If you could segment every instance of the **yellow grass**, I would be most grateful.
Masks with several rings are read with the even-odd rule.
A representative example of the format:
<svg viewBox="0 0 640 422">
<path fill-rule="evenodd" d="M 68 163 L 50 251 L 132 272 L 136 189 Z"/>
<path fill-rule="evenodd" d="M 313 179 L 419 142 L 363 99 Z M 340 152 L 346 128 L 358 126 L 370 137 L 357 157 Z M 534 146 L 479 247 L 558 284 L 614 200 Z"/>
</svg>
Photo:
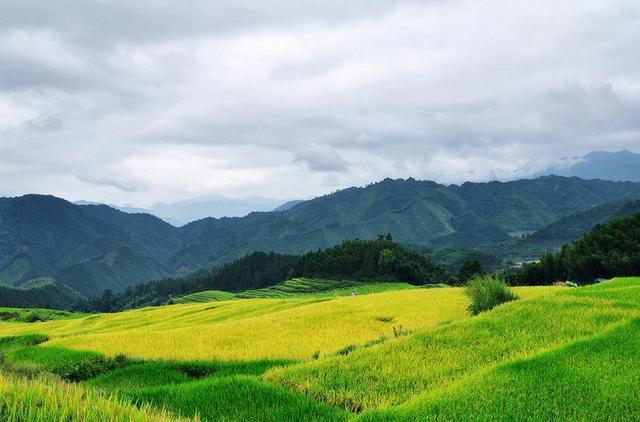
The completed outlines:
<svg viewBox="0 0 640 422">
<path fill-rule="evenodd" d="M 251 299 L 149 308 L 113 314 L 94 315 L 79 319 L 30 324 L 16 323 L 0 323 L 0 337 L 30 333 L 48 334 L 52 339 L 48 345 L 95 351 L 110 355 L 123 353 L 131 357 L 166 360 L 210 360 L 279 359 L 309 360 L 318 350 L 322 356 L 331 354 L 348 345 L 359 345 L 384 337 L 393 337 L 393 327 L 414 330 L 432 327 L 444 322 L 468 318 L 468 300 L 460 287 L 395 291 L 363 296 L 328 299 Z M 517 294 L 524 298 L 546 294 L 559 288 L 515 288 Z"/>
</svg>

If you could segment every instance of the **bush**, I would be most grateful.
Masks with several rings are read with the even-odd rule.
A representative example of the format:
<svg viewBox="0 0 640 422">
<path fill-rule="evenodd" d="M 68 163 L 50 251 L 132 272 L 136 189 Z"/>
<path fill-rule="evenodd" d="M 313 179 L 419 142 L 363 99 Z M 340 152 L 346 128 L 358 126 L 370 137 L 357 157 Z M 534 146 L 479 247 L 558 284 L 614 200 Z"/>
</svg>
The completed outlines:
<svg viewBox="0 0 640 422">
<path fill-rule="evenodd" d="M 349 354 L 357 349 L 357 346 L 353 344 L 351 344 L 349 345 L 344 347 L 336 352 L 336 355 L 343 356 L 345 356 Z"/>
<path fill-rule="evenodd" d="M 53 369 L 52 372 L 66 380 L 76 382 L 84 381 L 115 369 L 122 368 L 131 363 L 125 355 L 118 355 L 114 358 L 106 358 L 102 356 L 96 356 L 89 359 L 64 365 Z"/>
<path fill-rule="evenodd" d="M 518 299 L 518 298 L 507 285 L 504 280 L 490 275 L 476 276 L 468 282 L 466 286 L 466 294 L 471 298 L 471 304 L 468 308 L 472 315 L 476 315 L 482 312 L 487 311 L 500 304 Z"/>
<path fill-rule="evenodd" d="M 35 311 L 32 312 L 26 316 L 24 320 L 29 323 L 40 322 L 46 321 L 50 320 L 50 318 L 39 313 Z"/>
</svg>

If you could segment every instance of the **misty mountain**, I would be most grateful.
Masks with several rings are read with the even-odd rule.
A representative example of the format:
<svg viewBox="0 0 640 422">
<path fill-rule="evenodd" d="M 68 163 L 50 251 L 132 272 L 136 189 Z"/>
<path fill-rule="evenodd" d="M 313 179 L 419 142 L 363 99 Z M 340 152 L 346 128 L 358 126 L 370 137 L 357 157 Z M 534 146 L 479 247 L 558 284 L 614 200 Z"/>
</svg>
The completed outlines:
<svg viewBox="0 0 640 422">
<path fill-rule="evenodd" d="M 228 217 L 242 217 L 252 212 L 269 211 L 282 205 L 282 200 L 278 199 L 258 197 L 250 197 L 239 199 L 228 198 L 220 195 L 209 195 L 167 204 L 163 203 L 157 203 L 148 208 L 147 212 L 160 218 L 178 227 L 193 221 L 209 217 L 217 218 Z"/>
<path fill-rule="evenodd" d="M 107 205 L 118 210 L 128 213 L 144 213 L 153 215 L 177 227 L 182 226 L 193 221 L 209 217 L 217 218 L 228 217 L 242 217 L 252 212 L 281 211 L 288 209 L 298 204 L 302 200 L 294 200 L 283 202 L 279 199 L 256 197 L 250 197 L 238 199 L 234 199 L 219 195 L 208 195 L 170 203 L 156 203 L 147 208 L 128 206 L 120 206 L 84 200 L 73 202 L 77 205 Z"/>
<path fill-rule="evenodd" d="M 272 211 L 277 212 L 285 211 L 290 209 L 303 202 L 305 201 L 303 200 L 290 200 L 292 201 L 288 201 L 273 209 Z"/>
<path fill-rule="evenodd" d="M 606 152 L 602 151 L 589 153 L 565 166 L 558 166 L 543 172 L 546 174 L 554 174 L 562 176 L 574 176 L 586 179 L 597 179 L 619 181 L 640 181 L 640 155 L 627 150 L 623 150 L 616 152 Z"/>
<path fill-rule="evenodd" d="M 128 214 L 104 205 L 76 205 L 53 196 L 30 195 L 0 200 L 0 282 L 10 286 L 22 286 L 37 277 L 49 276 L 85 296 L 95 295 L 108 288 L 118 291 L 146 280 L 177 275 L 221 264 L 257 250 L 296 254 L 332 246 L 346 239 L 371 239 L 382 233 L 391 233 L 397 242 L 433 249 L 451 246 L 474 247 L 489 244 L 507 244 L 515 237 L 540 230 L 570 214 L 589 210 L 609 203 L 640 199 L 640 183 L 619 182 L 551 176 L 510 182 L 470 183 L 447 186 L 428 181 L 388 179 L 363 187 L 353 187 L 300 203 L 286 210 L 277 212 L 253 212 L 244 217 L 204 218 L 177 228 L 149 214 Z"/>
</svg>

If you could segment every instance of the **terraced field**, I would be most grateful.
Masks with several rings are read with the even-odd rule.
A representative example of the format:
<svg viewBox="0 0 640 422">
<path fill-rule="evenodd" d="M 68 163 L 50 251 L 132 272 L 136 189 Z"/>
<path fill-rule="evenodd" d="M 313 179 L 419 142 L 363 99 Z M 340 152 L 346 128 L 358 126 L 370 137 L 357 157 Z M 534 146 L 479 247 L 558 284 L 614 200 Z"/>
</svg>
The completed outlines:
<svg viewBox="0 0 640 422">
<path fill-rule="evenodd" d="M 365 282 L 299 278 L 285 281 L 272 287 L 254 290 L 248 290 L 237 295 L 240 298 L 264 298 L 281 299 L 299 297 L 308 297 L 312 295 L 316 297 L 334 297 L 349 296 L 354 292 L 358 295 L 362 295 L 389 291 L 413 289 L 417 287 L 407 283 L 395 282 Z"/>
<path fill-rule="evenodd" d="M 301 278 L 294 278 L 283 282 L 271 287 L 261 289 L 249 290 L 236 294 L 214 290 L 200 292 L 183 296 L 174 300 L 177 303 L 200 303 L 212 301 L 227 300 L 234 298 L 254 299 L 259 298 L 278 299 L 312 297 L 334 297 L 349 296 L 355 291 L 357 295 L 363 295 L 388 291 L 412 289 L 417 287 L 407 283 L 395 282 L 370 282 Z"/>
<path fill-rule="evenodd" d="M 628 278 L 576 289 L 544 287 L 514 289 L 521 298 L 475 317 L 468 316 L 468 299 L 459 288 L 409 289 L 336 298 L 313 295 L 283 299 L 236 299 L 152 308 L 59 321 L 32 323 L 0 322 L 2 369 L 13 374 L 54 374 L 80 383 L 79 387 L 130 413 L 132 400 L 143 407 L 139 412 L 167 412 L 176 417 L 199 417 L 206 420 L 508 420 L 635 420 L 640 412 L 640 279 Z M 13 389 L 12 402 L 32 400 Z M 40 381 L 47 392 L 53 382 L 46 378 Z M 5 415 L 9 405 L 0 405 L 0 415 Z"/>
<path fill-rule="evenodd" d="M 236 296 L 234 293 L 216 290 L 211 290 L 209 291 L 199 292 L 187 295 L 174 299 L 174 303 L 203 303 L 213 301 L 229 300 Z"/>
</svg>

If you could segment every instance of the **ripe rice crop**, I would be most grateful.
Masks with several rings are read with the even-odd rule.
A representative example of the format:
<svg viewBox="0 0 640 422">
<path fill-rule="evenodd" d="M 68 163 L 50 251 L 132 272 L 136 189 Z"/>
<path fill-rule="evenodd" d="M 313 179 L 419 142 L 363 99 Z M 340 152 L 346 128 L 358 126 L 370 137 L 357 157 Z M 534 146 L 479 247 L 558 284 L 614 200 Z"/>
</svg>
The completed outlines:
<svg viewBox="0 0 640 422">
<path fill-rule="evenodd" d="M 416 330 L 467 317 L 466 307 L 468 302 L 461 289 L 453 288 L 396 291 L 355 297 L 295 299 L 252 299 L 150 308 L 113 314 L 93 315 L 79 320 L 57 321 L 29 326 L 14 324 L 0 324 L 0 335 L 15 335 L 35 332 L 49 335 L 52 339 L 45 347 L 56 346 L 95 351 L 111 356 L 125 354 L 130 357 L 151 359 L 193 360 L 287 359 L 308 360 L 318 351 L 321 356 L 329 355 L 350 344 L 361 345 L 381 338 L 394 336 L 394 327 L 402 326 L 405 331 Z M 385 322 L 385 318 L 391 318 L 393 322 Z"/>
</svg>

